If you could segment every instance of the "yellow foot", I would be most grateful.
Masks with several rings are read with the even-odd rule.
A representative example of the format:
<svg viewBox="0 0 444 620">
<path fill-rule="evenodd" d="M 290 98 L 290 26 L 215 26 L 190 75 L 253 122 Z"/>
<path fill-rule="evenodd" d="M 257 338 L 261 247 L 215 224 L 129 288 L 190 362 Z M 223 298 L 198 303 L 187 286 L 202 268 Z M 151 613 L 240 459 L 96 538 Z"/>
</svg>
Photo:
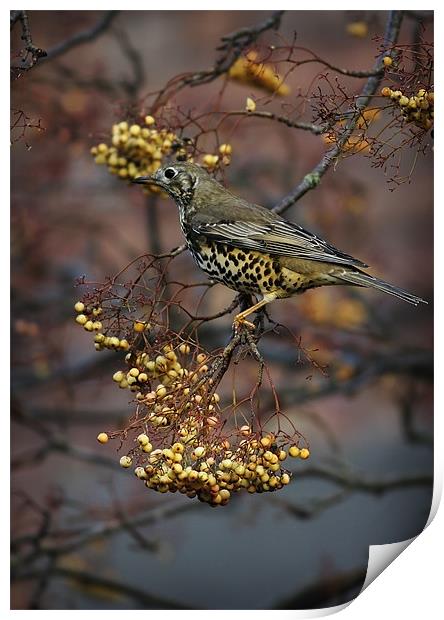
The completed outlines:
<svg viewBox="0 0 444 620">
<path fill-rule="evenodd" d="M 241 327 L 241 326 L 245 326 L 249 328 L 254 330 L 256 328 L 255 324 L 247 320 L 243 317 L 238 315 L 238 316 L 234 317 L 233 324 L 234 329 L 236 333 L 238 332 Z"/>
</svg>

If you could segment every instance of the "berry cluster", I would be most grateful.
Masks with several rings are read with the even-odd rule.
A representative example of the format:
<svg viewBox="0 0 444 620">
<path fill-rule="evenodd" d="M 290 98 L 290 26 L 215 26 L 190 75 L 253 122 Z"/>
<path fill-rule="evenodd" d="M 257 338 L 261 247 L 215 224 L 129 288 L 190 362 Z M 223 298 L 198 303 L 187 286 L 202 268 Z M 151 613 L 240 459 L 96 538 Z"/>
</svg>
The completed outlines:
<svg viewBox="0 0 444 620">
<path fill-rule="evenodd" d="M 130 124 L 124 121 L 113 125 L 112 130 L 111 146 L 104 143 L 92 147 L 91 152 L 97 164 L 105 164 L 110 172 L 125 180 L 130 180 L 139 176 L 144 176 L 152 174 L 162 165 L 162 161 L 174 153 L 179 161 L 193 160 L 186 149 L 185 142 L 174 133 L 164 128 L 158 130 L 155 126 L 155 119 L 151 116 L 146 116 L 143 124 Z M 162 190 L 154 186 L 145 186 L 144 191 L 158 193 Z"/>
<path fill-rule="evenodd" d="M 155 449 L 147 433 L 141 433 L 137 438 L 137 446 L 128 454 L 121 457 L 120 465 L 125 468 L 132 467 L 139 454 L 138 464 L 134 470 L 135 475 L 144 482 L 147 487 L 162 493 L 179 491 L 191 498 L 196 498 L 213 506 L 226 505 L 233 493 L 243 490 L 253 494 L 279 490 L 290 482 L 292 474 L 283 468 L 282 464 L 289 457 L 305 459 L 310 455 L 308 449 L 292 445 L 287 451 L 278 445 L 273 434 L 265 434 L 258 438 L 251 436 L 240 441 L 237 447 L 232 449 L 228 441 L 214 441 L 201 446 L 196 439 L 189 441 L 179 440 L 167 448 Z M 107 433 L 100 433 L 97 438 L 100 443 L 106 443 L 108 439 Z M 245 426 L 240 433 L 245 435 Z"/>
<path fill-rule="evenodd" d="M 434 92 L 428 92 L 423 88 L 419 89 L 416 94 L 409 97 L 400 90 L 393 90 L 388 87 L 384 87 L 381 92 L 382 96 L 389 98 L 398 105 L 404 118 L 407 122 L 411 122 L 423 129 L 428 130 L 432 128 L 434 120 Z"/>
<path fill-rule="evenodd" d="M 212 154 L 208 153 L 203 156 L 202 161 L 202 165 L 211 171 L 211 170 L 215 169 L 217 165 L 221 163 L 227 167 L 231 162 L 232 148 L 231 144 L 221 144 L 219 147 L 219 154 Z"/>
<path fill-rule="evenodd" d="M 257 52 L 251 51 L 246 55 L 237 59 L 228 72 L 228 77 L 233 80 L 245 84 L 257 87 L 269 93 L 283 96 L 287 96 L 290 92 L 290 87 L 286 84 L 281 76 L 277 74 L 271 66 L 262 62 L 257 62 Z"/>
<path fill-rule="evenodd" d="M 129 343 L 127 339 L 121 339 L 115 336 L 108 336 L 102 333 L 103 324 L 98 318 L 102 314 L 103 310 L 99 305 L 88 305 L 79 300 L 74 307 L 77 313 L 76 322 L 80 325 L 87 331 L 92 332 L 96 332 L 94 337 L 95 349 L 99 351 L 106 349 L 127 351 L 129 348 Z"/>
<path fill-rule="evenodd" d="M 192 140 L 180 137 L 165 128 L 157 129 L 155 125 L 155 119 L 151 116 L 146 116 L 143 124 L 130 124 L 124 121 L 113 125 L 112 132 L 111 145 L 101 143 L 91 148 L 91 153 L 94 157 L 96 163 L 100 165 L 107 165 L 109 172 L 124 180 L 131 180 L 139 176 L 147 176 L 152 174 L 164 163 L 166 159 L 174 155 L 177 161 L 194 161 L 189 148 L 192 144 Z M 228 144 L 220 144 L 217 154 L 209 153 L 203 154 L 201 164 L 211 172 L 219 166 L 228 166 L 231 162 L 232 146 Z M 157 186 L 144 186 L 144 191 L 150 193 L 163 193 Z"/>
<path fill-rule="evenodd" d="M 367 132 L 371 124 L 376 121 L 380 113 L 379 109 L 373 108 L 366 108 L 361 113 L 357 121 L 355 129 L 355 134 L 349 137 L 341 149 L 345 152 L 355 152 L 369 151 L 370 145 Z M 326 144 L 336 143 L 337 139 L 337 129 L 324 135 L 323 134 L 323 139 Z M 346 119 L 341 119 L 337 124 L 337 127 L 341 133 L 346 123 Z"/>
<path fill-rule="evenodd" d="M 98 298 L 88 298 L 75 304 L 76 322 L 88 331 L 93 331 L 96 351 L 106 348 L 125 352 L 126 368 L 114 372 L 113 379 L 120 387 L 134 392 L 136 411 L 126 431 L 102 432 L 97 436 L 98 443 L 107 444 L 110 438 L 119 437 L 125 439 L 132 433 L 136 445 L 120 458 L 120 465 L 125 468 L 134 468 L 135 475 L 143 481 L 147 487 L 163 493 L 176 491 L 214 506 L 226 505 L 233 493 L 243 490 L 252 493 L 279 490 L 290 482 L 291 473 L 282 468 L 287 457 L 309 458 L 308 448 L 298 445 L 301 435 L 291 436 L 281 432 L 274 434 L 248 424 L 234 425 L 224 416 L 212 371 L 213 359 L 194 344 L 162 331 L 152 318 L 148 321 L 136 320 L 126 321 L 126 331 L 122 333 L 123 319 L 116 314 L 115 307 L 109 307 Z"/>
</svg>

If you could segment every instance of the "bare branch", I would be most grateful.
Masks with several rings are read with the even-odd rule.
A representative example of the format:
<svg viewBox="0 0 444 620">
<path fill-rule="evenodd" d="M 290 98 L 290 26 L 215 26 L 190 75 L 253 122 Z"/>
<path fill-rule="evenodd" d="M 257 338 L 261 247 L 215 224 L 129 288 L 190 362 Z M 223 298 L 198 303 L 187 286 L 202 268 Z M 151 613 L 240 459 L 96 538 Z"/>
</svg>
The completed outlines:
<svg viewBox="0 0 444 620">
<path fill-rule="evenodd" d="M 237 116 L 253 117 L 276 121 L 285 125 L 288 127 L 308 131 L 316 135 L 324 134 L 328 129 L 328 125 L 317 125 L 313 123 L 298 121 L 294 121 L 287 117 L 270 112 L 254 110 L 256 111 L 236 110 L 238 111 L 231 111 L 224 114 L 224 117 Z"/>
<path fill-rule="evenodd" d="M 188 609 L 188 607 L 179 603 L 153 595 L 149 594 L 145 591 L 130 585 L 125 584 L 119 581 L 104 577 L 95 573 L 91 573 L 86 571 L 59 565 L 55 565 L 50 568 L 49 574 L 54 577 L 63 577 L 74 581 L 84 586 L 95 587 L 109 591 L 110 595 L 117 594 L 133 600 L 142 605 L 144 609 Z M 34 579 L 43 579 L 48 572 L 46 569 L 31 569 L 17 575 L 15 579 L 24 581 Z"/>
<path fill-rule="evenodd" d="M 332 482 L 350 490 L 365 492 L 378 495 L 390 491 L 397 489 L 419 486 L 428 486 L 433 485 L 433 475 L 429 474 L 414 474 L 403 476 L 394 476 L 383 478 L 372 478 L 359 475 L 347 469 L 335 469 L 320 465 L 314 465 L 303 469 L 298 474 L 298 478 L 320 478 Z"/>
<path fill-rule="evenodd" d="M 334 146 L 328 151 L 310 173 L 306 174 L 301 183 L 273 209 L 276 213 L 281 213 L 297 202 L 302 196 L 319 185 L 322 177 L 338 159 L 344 146 L 354 130 L 363 110 L 368 104 L 377 91 L 383 75 L 383 58 L 397 40 L 402 22 L 403 11 L 391 11 L 388 19 L 382 52 L 377 59 L 375 66 L 375 74 L 368 78 L 360 94 L 356 100 L 354 108 L 349 110 L 349 119 Z"/>
<path fill-rule="evenodd" d="M 98 21 L 93 27 L 80 32 L 48 49 L 46 55 L 46 60 L 52 60 L 66 53 L 76 47 L 92 41 L 106 31 L 120 11 L 112 10 L 114 11 L 107 11 Z"/>
<path fill-rule="evenodd" d="M 193 87 L 202 85 L 213 81 L 227 72 L 244 51 L 264 32 L 271 29 L 278 29 L 284 11 L 275 11 L 269 18 L 262 23 L 256 26 L 246 27 L 226 36 L 222 37 L 222 43 L 217 49 L 221 53 L 212 69 L 204 71 L 189 73 L 170 80 L 167 84 L 158 94 L 153 104 L 152 108 L 153 112 L 166 103 L 171 96 L 188 86 Z"/>
<path fill-rule="evenodd" d="M 32 38 L 27 11 L 13 11 L 10 18 L 11 30 L 19 20 L 22 26 L 22 38 L 25 43 L 24 54 L 21 59 L 20 66 L 11 66 L 11 79 L 15 79 L 21 75 L 23 71 L 28 71 L 45 60 L 51 60 L 58 57 L 74 48 L 78 46 L 92 41 L 106 31 L 118 13 L 120 11 L 108 11 L 103 16 L 93 27 L 80 32 L 52 47 L 45 51 L 34 44 Z"/>
</svg>

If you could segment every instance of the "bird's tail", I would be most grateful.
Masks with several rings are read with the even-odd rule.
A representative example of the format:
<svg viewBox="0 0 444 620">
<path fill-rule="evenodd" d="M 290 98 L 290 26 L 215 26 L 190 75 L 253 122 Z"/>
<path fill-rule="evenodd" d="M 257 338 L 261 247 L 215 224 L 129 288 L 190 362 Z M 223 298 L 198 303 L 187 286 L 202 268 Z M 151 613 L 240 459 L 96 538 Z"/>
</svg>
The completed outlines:
<svg viewBox="0 0 444 620">
<path fill-rule="evenodd" d="M 421 303 L 426 303 L 428 302 L 398 287 L 360 271 L 345 271 L 345 270 L 335 274 L 338 278 L 346 283 L 360 286 L 371 287 L 394 296 L 403 300 L 416 306 Z"/>
</svg>

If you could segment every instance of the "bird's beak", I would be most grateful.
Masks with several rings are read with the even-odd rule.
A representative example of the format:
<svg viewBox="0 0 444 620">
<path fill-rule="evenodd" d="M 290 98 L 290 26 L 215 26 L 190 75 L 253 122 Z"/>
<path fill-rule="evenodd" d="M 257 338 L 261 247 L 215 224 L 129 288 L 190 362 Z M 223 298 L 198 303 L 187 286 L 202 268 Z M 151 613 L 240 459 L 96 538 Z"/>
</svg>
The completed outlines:
<svg viewBox="0 0 444 620">
<path fill-rule="evenodd" d="M 156 185 L 158 186 L 159 184 L 155 178 L 151 176 L 141 176 L 143 177 L 138 177 L 132 180 L 132 183 L 138 184 L 149 185 Z"/>
</svg>

